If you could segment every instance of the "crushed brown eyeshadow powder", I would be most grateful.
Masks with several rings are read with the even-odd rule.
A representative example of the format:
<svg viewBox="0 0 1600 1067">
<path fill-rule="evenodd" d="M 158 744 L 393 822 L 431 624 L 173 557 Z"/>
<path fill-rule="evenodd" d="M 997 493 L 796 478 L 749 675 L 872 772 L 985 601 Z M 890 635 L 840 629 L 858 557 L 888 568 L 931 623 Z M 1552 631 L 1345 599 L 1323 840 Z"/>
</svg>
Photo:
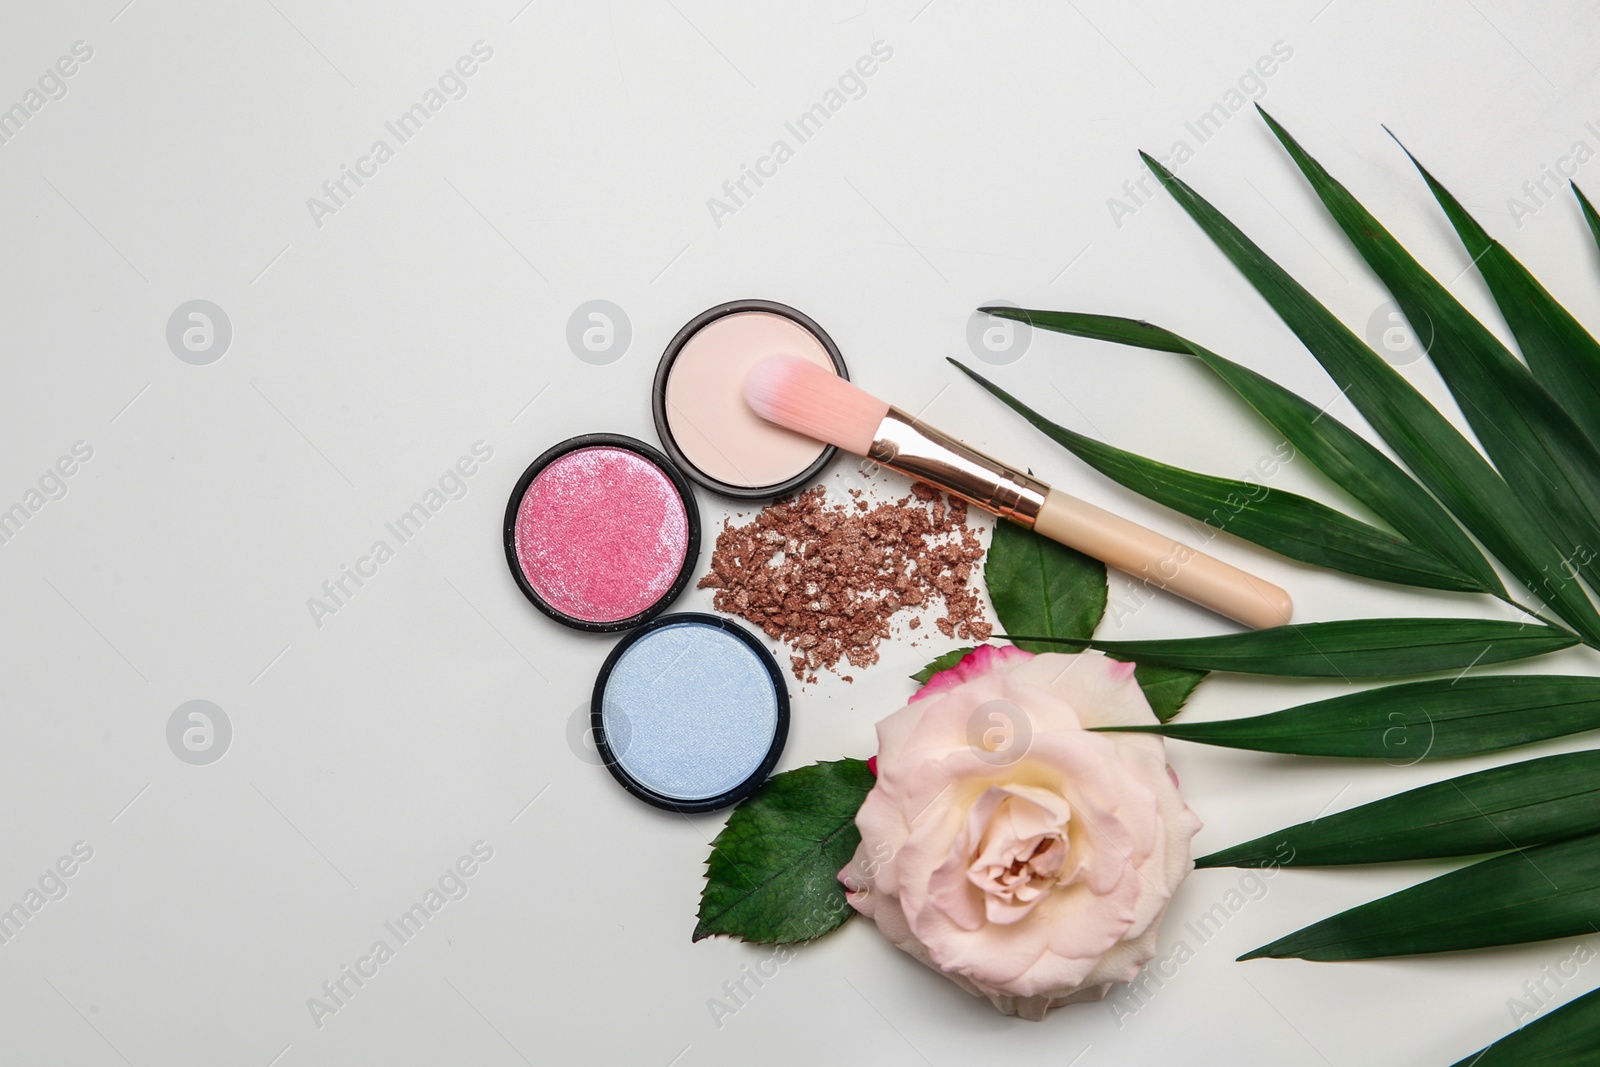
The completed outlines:
<svg viewBox="0 0 1600 1067">
<path fill-rule="evenodd" d="M 700 580 L 699 587 L 715 589 L 714 608 L 743 617 L 795 650 L 790 662 L 797 680 L 815 682 L 817 669 L 834 669 L 841 659 L 861 669 L 878 661 L 878 644 L 891 634 L 891 618 L 903 611 L 913 613 L 906 627 L 919 630 L 923 613 L 944 605 L 932 624 L 943 636 L 982 643 L 992 635 L 977 591 L 968 584 L 985 553 L 976 531 L 966 526 L 967 504 L 921 482 L 911 485 L 911 494 L 895 502 L 871 504 L 860 490 L 851 490 L 851 504 L 829 503 L 823 486 L 777 501 L 742 526 L 725 519 L 712 555 L 710 573 Z"/>
</svg>

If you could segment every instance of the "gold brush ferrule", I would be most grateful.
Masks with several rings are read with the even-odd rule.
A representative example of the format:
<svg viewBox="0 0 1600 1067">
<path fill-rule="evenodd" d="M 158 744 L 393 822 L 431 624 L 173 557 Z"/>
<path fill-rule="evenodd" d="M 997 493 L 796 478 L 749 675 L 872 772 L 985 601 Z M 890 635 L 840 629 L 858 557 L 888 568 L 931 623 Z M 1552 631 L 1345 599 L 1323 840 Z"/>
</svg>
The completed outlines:
<svg viewBox="0 0 1600 1067">
<path fill-rule="evenodd" d="M 916 480 L 924 481 L 997 515 L 1031 528 L 1039 517 L 1049 487 L 1037 479 L 973 449 L 941 431 L 931 427 L 898 408 L 891 407 L 878 428 L 867 458 Z"/>
</svg>

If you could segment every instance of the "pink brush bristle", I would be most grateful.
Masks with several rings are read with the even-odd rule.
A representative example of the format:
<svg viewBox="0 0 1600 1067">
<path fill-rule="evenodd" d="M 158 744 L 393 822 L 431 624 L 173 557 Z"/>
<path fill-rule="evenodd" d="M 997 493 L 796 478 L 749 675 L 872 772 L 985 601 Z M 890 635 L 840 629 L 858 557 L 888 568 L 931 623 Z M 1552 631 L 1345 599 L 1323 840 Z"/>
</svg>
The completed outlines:
<svg viewBox="0 0 1600 1067">
<path fill-rule="evenodd" d="M 890 406 L 825 368 L 798 358 L 776 355 L 760 362 L 748 373 L 744 388 L 745 401 L 760 417 L 809 438 L 831 444 L 853 454 L 865 457 Z"/>
</svg>

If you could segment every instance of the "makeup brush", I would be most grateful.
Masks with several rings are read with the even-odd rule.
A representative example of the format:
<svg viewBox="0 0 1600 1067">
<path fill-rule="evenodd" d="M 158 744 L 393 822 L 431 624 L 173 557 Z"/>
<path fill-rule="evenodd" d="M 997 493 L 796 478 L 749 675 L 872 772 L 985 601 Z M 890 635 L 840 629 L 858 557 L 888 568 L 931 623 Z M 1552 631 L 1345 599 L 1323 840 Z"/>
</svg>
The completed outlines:
<svg viewBox="0 0 1600 1067">
<path fill-rule="evenodd" d="M 1172 539 L 1048 486 L 1030 475 L 991 458 L 873 396 L 829 370 L 795 357 L 773 356 L 756 365 L 746 378 L 744 399 L 759 416 L 799 434 L 832 445 L 938 487 L 973 504 L 1243 624 L 1258 628 L 1288 624 L 1293 610 L 1291 598 L 1283 589 Z"/>
</svg>

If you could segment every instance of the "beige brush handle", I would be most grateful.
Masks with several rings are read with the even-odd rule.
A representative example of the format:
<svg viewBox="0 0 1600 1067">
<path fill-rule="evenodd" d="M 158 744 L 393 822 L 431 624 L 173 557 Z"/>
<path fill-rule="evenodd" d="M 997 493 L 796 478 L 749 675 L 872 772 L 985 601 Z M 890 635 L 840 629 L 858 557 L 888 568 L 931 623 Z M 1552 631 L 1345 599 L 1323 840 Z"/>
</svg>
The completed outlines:
<svg viewBox="0 0 1600 1067">
<path fill-rule="evenodd" d="M 1102 561 L 1156 587 L 1167 590 L 1255 629 L 1289 623 L 1293 609 L 1291 597 L 1283 589 L 1172 539 L 1063 492 L 1050 489 L 1033 527 L 1038 533 Z"/>
</svg>

